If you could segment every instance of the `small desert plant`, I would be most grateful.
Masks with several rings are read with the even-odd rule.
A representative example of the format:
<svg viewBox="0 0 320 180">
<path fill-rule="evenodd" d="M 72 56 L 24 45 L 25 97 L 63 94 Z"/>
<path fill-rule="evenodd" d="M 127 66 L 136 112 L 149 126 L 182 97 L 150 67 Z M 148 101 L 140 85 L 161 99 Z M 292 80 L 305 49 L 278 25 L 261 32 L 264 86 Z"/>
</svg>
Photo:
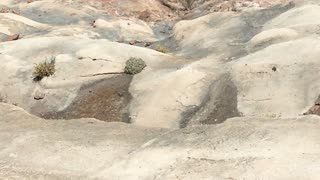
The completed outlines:
<svg viewBox="0 0 320 180">
<path fill-rule="evenodd" d="M 170 50 L 165 46 L 163 45 L 159 45 L 155 47 L 155 50 L 162 53 L 166 53 Z"/>
<path fill-rule="evenodd" d="M 55 72 L 55 57 L 52 57 L 50 61 L 51 62 L 46 61 L 39 63 L 34 66 L 33 74 L 34 78 L 35 81 L 39 81 L 45 77 L 48 77 L 54 74 Z"/>
<path fill-rule="evenodd" d="M 181 3 L 185 8 L 190 10 L 191 8 L 192 10 L 192 5 L 194 4 L 195 0 L 179 0 Z"/>
<path fill-rule="evenodd" d="M 127 59 L 126 65 L 124 69 L 124 73 L 133 75 L 136 74 L 140 73 L 146 66 L 146 63 L 140 58 L 133 58 L 133 57 L 128 60 Z"/>
<path fill-rule="evenodd" d="M 93 74 L 85 75 L 80 76 L 83 77 L 90 77 L 95 76 L 108 75 L 123 74 L 127 74 L 134 75 L 139 73 L 146 67 L 146 63 L 140 58 L 136 58 L 132 57 L 130 59 L 126 61 L 126 64 L 124 70 L 121 72 L 109 72 Z"/>
</svg>

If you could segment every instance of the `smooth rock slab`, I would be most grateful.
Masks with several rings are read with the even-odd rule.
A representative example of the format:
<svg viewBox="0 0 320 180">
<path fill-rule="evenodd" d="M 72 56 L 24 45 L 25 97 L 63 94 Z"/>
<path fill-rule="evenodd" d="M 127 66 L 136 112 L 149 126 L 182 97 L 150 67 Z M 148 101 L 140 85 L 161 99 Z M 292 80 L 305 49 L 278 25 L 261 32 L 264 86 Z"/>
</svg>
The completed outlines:
<svg viewBox="0 0 320 180">
<path fill-rule="evenodd" d="M 94 119 L 64 120 L 44 120 L 29 114 L 18 107 L 0 103 L 0 179 L 5 178 L 18 179 L 22 178 L 31 179 L 40 178 L 49 179 L 77 179 L 85 176 L 84 180 L 95 174 L 106 167 L 111 166 L 127 156 L 145 143 L 166 131 L 162 129 L 146 129 L 132 126 L 122 123 L 105 123 Z"/>
<path fill-rule="evenodd" d="M 319 94 L 320 89 L 318 77 L 320 70 L 318 65 L 320 53 L 319 49 L 320 45 L 320 38 L 312 36 L 270 46 L 262 50 L 240 59 L 232 65 L 232 74 L 233 80 L 238 90 L 238 110 L 244 116 L 283 118 L 294 117 L 301 115 L 305 112 L 313 105 L 314 101 Z"/>
<path fill-rule="evenodd" d="M 222 124 L 211 126 L 198 126 L 170 131 L 164 129 L 146 128 L 118 123 L 105 123 L 91 119 L 85 119 L 65 121 L 47 121 L 28 114 L 23 110 L 17 107 L 0 103 L 0 178 L 13 179 L 98 179 L 127 180 L 143 180 L 182 179 L 186 180 L 197 179 L 217 179 L 221 180 L 234 179 L 288 179 L 292 180 L 311 179 L 319 179 L 320 163 L 320 118 L 315 116 L 308 116 L 291 119 L 261 119 L 239 118 L 230 119 Z"/>
</svg>

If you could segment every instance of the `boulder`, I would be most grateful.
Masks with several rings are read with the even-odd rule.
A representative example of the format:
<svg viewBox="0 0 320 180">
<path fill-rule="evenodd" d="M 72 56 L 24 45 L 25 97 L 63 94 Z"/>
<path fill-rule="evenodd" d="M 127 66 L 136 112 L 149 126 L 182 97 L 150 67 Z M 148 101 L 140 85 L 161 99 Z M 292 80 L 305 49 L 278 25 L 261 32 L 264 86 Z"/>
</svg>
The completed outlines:
<svg viewBox="0 0 320 180">
<path fill-rule="evenodd" d="M 238 91 L 238 110 L 245 116 L 284 117 L 295 117 L 305 112 L 312 104 L 314 100 L 318 95 L 319 91 L 317 76 L 318 72 L 317 65 L 319 54 L 315 47 L 320 45 L 319 37 L 308 37 L 271 46 L 260 51 L 240 59 L 232 65 L 232 76 L 237 87 Z"/>
<path fill-rule="evenodd" d="M 41 111 L 36 114 L 44 114 L 47 112 L 58 112 L 63 110 L 69 106 L 73 101 L 82 87 L 88 84 L 105 79 L 114 77 L 114 75 L 91 77 L 80 77 L 92 74 L 110 72 L 122 72 L 125 66 L 125 62 L 132 57 L 138 57 L 143 59 L 147 63 L 146 71 L 161 68 L 164 60 L 173 57 L 152 50 L 120 43 L 111 42 L 107 40 L 97 40 L 78 37 L 61 37 L 54 36 L 48 37 L 28 38 L 10 42 L 2 43 L 0 49 L 1 57 L 4 61 L 0 64 L 0 68 L 3 69 L 0 79 L 0 86 L 1 92 L 7 95 L 10 103 L 16 104 L 30 111 L 35 111 L 39 106 Z M 34 64 L 50 60 L 51 57 L 55 57 L 55 75 L 43 79 L 37 83 L 33 82 L 33 72 Z M 33 93 L 39 86 L 46 91 L 46 97 L 39 105 L 39 101 L 35 101 Z"/>
<path fill-rule="evenodd" d="M 97 30 L 97 31 L 105 33 L 109 31 L 111 33 L 117 34 L 119 40 L 124 41 L 135 41 L 133 40 L 140 41 L 151 42 L 156 41 L 156 39 L 152 30 L 148 25 L 148 24 L 143 21 L 135 19 L 125 19 L 121 18 L 123 19 L 108 20 L 108 21 L 102 19 L 98 19 L 94 22 L 93 26 L 98 29 Z"/>
</svg>

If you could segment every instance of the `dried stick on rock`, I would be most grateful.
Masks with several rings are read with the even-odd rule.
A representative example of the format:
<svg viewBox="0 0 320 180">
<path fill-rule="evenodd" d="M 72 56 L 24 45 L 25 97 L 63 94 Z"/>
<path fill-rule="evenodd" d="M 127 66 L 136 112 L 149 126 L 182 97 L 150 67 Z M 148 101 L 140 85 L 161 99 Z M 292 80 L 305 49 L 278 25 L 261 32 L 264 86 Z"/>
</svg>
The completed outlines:
<svg viewBox="0 0 320 180">
<path fill-rule="evenodd" d="M 87 77 L 100 76 L 105 75 L 120 74 L 124 74 L 124 72 L 110 72 L 106 73 L 99 73 L 95 74 L 83 75 L 79 77 Z"/>
</svg>

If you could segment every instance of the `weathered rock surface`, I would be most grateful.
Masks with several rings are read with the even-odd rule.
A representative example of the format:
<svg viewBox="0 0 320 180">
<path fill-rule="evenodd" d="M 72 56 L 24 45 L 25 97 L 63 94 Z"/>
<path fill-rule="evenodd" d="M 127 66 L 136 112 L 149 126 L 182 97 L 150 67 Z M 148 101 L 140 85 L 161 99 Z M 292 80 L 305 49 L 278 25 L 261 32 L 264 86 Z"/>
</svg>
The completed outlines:
<svg viewBox="0 0 320 180">
<path fill-rule="evenodd" d="M 85 179 L 100 171 L 101 168 L 112 166 L 116 161 L 120 161 L 145 143 L 157 136 L 161 135 L 166 130 L 158 129 L 148 129 L 137 127 L 132 127 L 127 124 L 121 123 L 106 123 L 93 119 L 85 119 L 65 121 L 65 120 L 58 121 L 54 120 L 44 120 L 29 114 L 17 107 L 4 104 L 0 104 L 0 122 L 1 126 L 0 137 L 1 141 L 0 150 L 0 178 L 17 179 L 23 178 L 28 179 L 74 179 L 81 178 Z"/>
<path fill-rule="evenodd" d="M 198 1 L 188 12 L 175 0 L 168 1 L 171 5 L 154 0 L 138 0 L 112 1 L 92 0 L 87 1 L 45 0 L 37 1 L 5 0 L 0 3 L 0 179 L 132 179 L 291 179 L 319 179 L 320 149 L 319 131 L 320 125 L 318 97 L 320 93 L 319 69 L 320 45 L 319 27 L 320 23 L 320 3 L 316 1 L 296 0 L 293 4 L 286 1 Z M 49 60 L 55 56 L 55 74 L 34 82 L 33 68 L 35 64 Z M 126 61 L 131 57 L 140 58 L 148 65 L 142 72 L 133 76 L 122 74 Z M 91 76 L 95 74 L 115 71 L 116 75 Z M 172 11 L 171 4 L 177 7 L 177 12 Z M 272 2 L 284 3 L 273 7 Z"/>
<path fill-rule="evenodd" d="M 0 50 L 2 75 L 0 79 L 1 95 L 6 97 L 8 103 L 16 104 L 33 113 L 48 118 L 48 113 L 54 118 L 67 118 L 94 117 L 108 121 L 124 119 L 138 125 L 153 127 L 176 128 L 185 127 L 191 124 L 218 123 L 235 116 L 293 118 L 306 112 L 312 105 L 319 92 L 317 78 L 318 36 L 317 28 L 318 24 L 318 15 L 319 4 L 312 2 L 282 4 L 271 8 L 238 12 L 226 12 L 212 13 L 195 19 L 180 21 L 175 24 L 170 38 L 163 40 L 153 28 L 153 25 L 134 18 L 113 17 L 102 14 L 102 10 L 89 6 L 80 6 L 76 3 L 63 2 L 65 9 L 59 9 L 56 19 L 49 15 L 34 17 L 36 10 L 43 11 L 49 7 L 51 13 L 59 8 L 57 4 L 51 6 L 54 2 L 35 1 L 31 3 L 21 3 L 21 14 L 0 13 L 0 22 L 4 25 L 1 32 L 6 35 L 21 34 L 22 40 L 1 43 Z M 142 58 L 147 64 L 147 68 L 125 84 L 119 81 L 122 93 L 127 94 L 125 99 L 118 96 L 116 92 L 104 85 L 106 92 L 113 92 L 108 101 L 101 102 L 80 90 L 103 79 L 114 78 L 114 76 L 82 77 L 80 76 L 106 72 L 122 72 L 125 62 L 131 57 Z M 42 62 L 52 57 L 56 57 L 56 74 L 37 83 L 32 81 L 32 70 L 35 63 Z M 161 46 L 176 47 L 169 55 L 143 47 L 132 46 L 121 42 L 150 43 L 155 42 Z M 85 102 L 99 102 L 101 108 L 79 108 Z M 36 102 L 33 94 L 36 90 L 46 92 L 46 97 Z M 71 20 L 65 13 L 69 12 L 78 21 L 66 22 Z M 111 112 L 116 115 L 109 118 L 102 118 Z M 57 22 L 60 18 L 64 16 L 65 22 Z M 102 106 L 107 106 L 109 110 L 103 111 Z M 17 7 L 15 3 L 11 2 L 10 7 Z M 87 116 L 76 116 L 87 112 Z M 99 110 L 99 115 L 94 115 L 96 110 Z M 89 17 L 91 10 L 94 14 Z M 100 88 L 98 92 L 105 91 Z"/>
<path fill-rule="evenodd" d="M 42 37 L 38 38 L 28 38 L 13 42 L 3 43 L 0 48 L 2 58 L 4 62 L 0 66 L 3 70 L 4 76 L 0 77 L 1 85 L 0 84 L 1 93 L 8 98 L 10 103 L 16 104 L 30 111 L 39 106 L 45 109 L 40 113 L 61 111 L 68 107 L 76 97 L 81 87 L 98 80 L 101 80 L 107 77 L 80 77 L 83 75 L 88 75 L 103 72 L 120 72 L 124 69 L 125 61 L 132 57 L 140 57 L 149 64 L 145 71 L 149 71 L 162 65 L 163 61 L 168 61 L 172 57 L 152 50 L 108 41 L 109 40 L 95 40 L 72 37 Z M 52 56 L 56 57 L 56 71 L 54 76 L 44 79 L 39 83 L 33 82 L 32 72 L 34 64 L 48 60 Z M 34 101 L 34 92 L 36 88 L 46 92 L 46 97 L 42 102 Z M 30 43 L 35 45 L 30 47 Z M 107 78 L 112 77 L 110 74 Z M 27 47 L 28 51 L 24 51 Z"/>
<path fill-rule="evenodd" d="M 52 121 L 44 120 L 31 115 L 17 107 L 4 104 L 0 104 L 0 141 L 0 179 L 11 179 L 126 179 L 130 180 L 139 179 L 248 179 L 319 179 L 320 148 L 319 139 L 320 118 L 315 116 L 309 116 L 293 119 L 265 119 L 239 118 L 231 119 L 220 125 L 208 126 L 198 126 L 177 130 L 141 127 L 119 123 L 105 123 L 92 119 L 88 119 Z"/>
</svg>

